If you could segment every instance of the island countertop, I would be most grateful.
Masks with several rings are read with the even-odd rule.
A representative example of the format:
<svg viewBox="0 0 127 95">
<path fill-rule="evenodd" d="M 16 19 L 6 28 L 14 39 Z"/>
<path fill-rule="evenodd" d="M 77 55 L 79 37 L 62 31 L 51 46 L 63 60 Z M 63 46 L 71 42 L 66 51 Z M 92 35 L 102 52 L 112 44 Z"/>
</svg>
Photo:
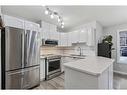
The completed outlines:
<svg viewBox="0 0 127 95">
<path fill-rule="evenodd" d="M 81 59 L 73 62 L 68 62 L 64 64 L 64 66 L 72 69 L 75 70 L 86 73 L 91 74 L 97 76 L 101 74 L 112 64 L 113 64 L 114 60 L 114 59 L 107 58 L 103 57 L 95 56 L 86 56 L 85 59 Z"/>
</svg>

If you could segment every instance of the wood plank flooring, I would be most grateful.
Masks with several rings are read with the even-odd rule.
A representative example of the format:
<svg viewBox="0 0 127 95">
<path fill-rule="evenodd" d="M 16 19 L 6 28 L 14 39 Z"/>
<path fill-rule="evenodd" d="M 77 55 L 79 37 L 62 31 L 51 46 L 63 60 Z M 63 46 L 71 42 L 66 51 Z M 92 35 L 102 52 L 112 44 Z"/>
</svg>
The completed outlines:
<svg viewBox="0 0 127 95">
<path fill-rule="evenodd" d="M 33 89 L 37 89 L 35 90 L 40 89 L 46 89 L 51 90 L 60 89 L 64 89 L 64 74 L 61 74 L 61 75 L 50 80 L 46 81 L 43 81 L 39 84 L 41 85 Z"/>
<path fill-rule="evenodd" d="M 63 90 L 64 88 L 64 74 L 61 74 L 61 75 L 57 77 L 47 81 L 43 81 L 39 84 L 41 85 L 33 89 L 36 90 L 47 90 L 45 89 L 50 90 L 60 90 L 58 89 Z M 113 88 L 116 89 L 127 89 L 127 76 L 125 75 L 116 74 L 115 72 L 113 82 Z"/>
</svg>

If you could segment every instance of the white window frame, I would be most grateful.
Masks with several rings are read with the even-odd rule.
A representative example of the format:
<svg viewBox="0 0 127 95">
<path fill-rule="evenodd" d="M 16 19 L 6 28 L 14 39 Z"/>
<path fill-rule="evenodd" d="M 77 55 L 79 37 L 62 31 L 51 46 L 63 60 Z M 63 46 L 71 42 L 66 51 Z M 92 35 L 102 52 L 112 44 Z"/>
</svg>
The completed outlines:
<svg viewBox="0 0 127 95">
<path fill-rule="evenodd" d="M 119 33 L 123 31 L 127 31 L 127 29 L 120 29 L 122 30 L 118 30 L 117 33 L 117 63 L 121 63 L 120 60 L 120 37 Z"/>
</svg>

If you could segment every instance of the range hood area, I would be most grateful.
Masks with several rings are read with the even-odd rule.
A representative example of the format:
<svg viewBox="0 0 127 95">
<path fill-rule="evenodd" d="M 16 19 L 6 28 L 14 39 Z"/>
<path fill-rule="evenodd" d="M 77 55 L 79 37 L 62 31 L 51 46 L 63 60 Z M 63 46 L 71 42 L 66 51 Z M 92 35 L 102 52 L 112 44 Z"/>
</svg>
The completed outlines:
<svg viewBox="0 0 127 95">
<path fill-rule="evenodd" d="M 57 46 L 58 44 L 58 40 L 48 39 L 42 39 L 42 46 Z"/>
</svg>

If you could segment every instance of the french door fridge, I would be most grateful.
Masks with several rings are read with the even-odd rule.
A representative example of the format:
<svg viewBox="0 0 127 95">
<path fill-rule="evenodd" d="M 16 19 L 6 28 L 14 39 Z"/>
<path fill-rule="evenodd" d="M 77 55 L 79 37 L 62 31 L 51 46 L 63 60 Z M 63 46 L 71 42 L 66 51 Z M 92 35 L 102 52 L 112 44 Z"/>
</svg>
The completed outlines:
<svg viewBox="0 0 127 95">
<path fill-rule="evenodd" d="M 35 86 L 39 85 L 40 81 L 40 73 L 39 56 L 39 47 L 37 37 L 38 33 L 37 31 L 33 31 L 27 30 L 26 31 L 22 29 L 11 27 L 4 27 L 6 28 L 2 29 L 1 40 L 1 52 L 2 74 L 2 89 L 26 89 L 31 88 Z"/>
</svg>

